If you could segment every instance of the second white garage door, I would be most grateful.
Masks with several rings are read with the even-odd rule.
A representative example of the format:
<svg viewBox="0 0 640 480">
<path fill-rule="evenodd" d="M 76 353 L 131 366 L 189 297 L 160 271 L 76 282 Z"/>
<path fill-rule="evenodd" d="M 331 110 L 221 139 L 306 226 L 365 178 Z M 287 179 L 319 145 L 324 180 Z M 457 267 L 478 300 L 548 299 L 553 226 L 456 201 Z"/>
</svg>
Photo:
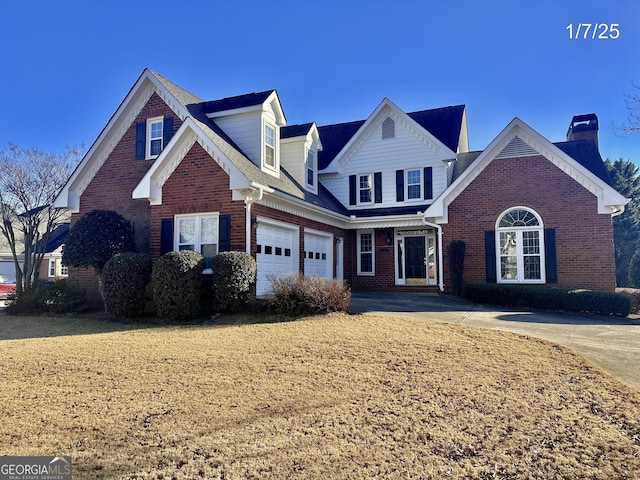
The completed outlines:
<svg viewBox="0 0 640 480">
<path fill-rule="evenodd" d="M 282 223 L 268 223 L 259 219 L 256 235 L 257 239 L 257 252 L 256 259 L 257 267 L 256 296 L 263 296 L 271 290 L 270 278 L 275 275 L 286 275 L 298 271 L 298 241 L 299 231 L 298 227 Z"/>
<path fill-rule="evenodd" d="M 333 235 L 322 232 L 305 229 L 304 236 L 304 248 L 305 252 L 304 265 L 304 274 L 307 276 L 333 278 Z"/>
</svg>

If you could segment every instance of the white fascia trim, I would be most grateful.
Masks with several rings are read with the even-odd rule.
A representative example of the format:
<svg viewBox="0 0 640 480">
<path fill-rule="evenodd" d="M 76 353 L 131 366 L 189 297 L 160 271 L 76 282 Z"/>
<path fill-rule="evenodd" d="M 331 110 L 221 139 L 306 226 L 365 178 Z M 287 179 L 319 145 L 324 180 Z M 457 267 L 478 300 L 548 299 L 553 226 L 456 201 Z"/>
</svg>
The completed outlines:
<svg viewBox="0 0 640 480">
<path fill-rule="evenodd" d="M 302 199 L 294 197 L 276 190 L 272 190 L 272 192 L 266 192 L 264 198 L 258 202 L 261 205 L 280 211 L 304 218 L 320 222 L 340 228 L 348 228 L 349 217 L 309 203 Z"/>
<path fill-rule="evenodd" d="M 348 160 L 352 153 L 366 138 L 370 133 L 372 126 L 376 124 L 379 116 L 388 112 L 392 113 L 397 119 L 403 122 L 421 138 L 424 143 L 435 152 L 444 152 L 443 155 L 450 158 L 455 158 L 456 153 L 452 151 L 438 139 L 420 125 L 394 103 L 389 99 L 385 97 L 367 119 L 364 123 L 325 169 L 322 170 L 318 173 L 339 173 L 344 165 Z"/>
<path fill-rule="evenodd" d="M 605 182 L 560 149 L 516 116 L 498 135 L 477 158 L 472 165 L 441 194 L 424 213 L 425 218 L 434 218 L 439 224 L 448 223 L 448 207 L 464 190 L 500 153 L 516 136 L 535 150 L 542 156 L 559 168 L 597 197 L 599 214 L 615 214 L 630 201 L 621 195 Z"/>
<path fill-rule="evenodd" d="M 172 95 L 149 69 L 145 69 L 119 106 L 70 177 L 65 185 L 53 203 L 54 207 L 68 209 L 74 213 L 78 212 L 80 207 L 80 197 L 86 188 L 130 127 L 153 94 L 157 93 L 182 121 L 189 115 L 187 109 Z"/>
<path fill-rule="evenodd" d="M 147 199 L 151 205 L 162 205 L 162 187 L 196 142 L 202 146 L 212 158 L 230 177 L 230 190 L 238 190 L 250 187 L 250 183 L 247 178 L 210 138 L 204 135 L 198 124 L 189 117 L 184 122 L 168 144 L 161 153 L 133 191 L 132 198 L 137 199 Z"/>
</svg>

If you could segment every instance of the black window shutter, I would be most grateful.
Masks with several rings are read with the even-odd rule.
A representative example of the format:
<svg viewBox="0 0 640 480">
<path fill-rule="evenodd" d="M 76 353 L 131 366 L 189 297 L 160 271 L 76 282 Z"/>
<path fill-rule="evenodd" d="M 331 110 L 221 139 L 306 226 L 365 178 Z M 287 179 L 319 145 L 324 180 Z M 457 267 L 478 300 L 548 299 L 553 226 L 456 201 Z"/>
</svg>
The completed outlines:
<svg viewBox="0 0 640 480">
<path fill-rule="evenodd" d="M 356 175 L 350 175 L 349 178 L 349 204 L 351 205 L 355 205 L 356 203 Z"/>
<path fill-rule="evenodd" d="M 497 283 L 496 266 L 496 258 L 495 231 L 485 231 L 485 263 L 486 279 L 486 283 Z"/>
<path fill-rule="evenodd" d="M 432 171 L 432 167 L 424 167 L 424 200 L 433 199 L 433 186 Z"/>
<path fill-rule="evenodd" d="M 549 228 L 544 230 L 545 260 L 546 283 L 558 283 L 557 268 L 556 245 L 556 234 L 555 229 Z"/>
<path fill-rule="evenodd" d="M 161 236 L 160 255 L 173 251 L 173 218 L 165 218 L 161 220 Z"/>
<path fill-rule="evenodd" d="M 135 160 L 141 160 L 145 158 L 145 151 L 146 121 L 141 121 L 136 123 L 136 133 L 135 156 Z"/>
<path fill-rule="evenodd" d="M 374 175 L 374 199 L 375 203 L 382 203 L 382 173 L 380 172 L 375 172 Z"/>
<path fill-rule="evenodd" d="M 396 202 L 400 202 L 404 201 L 404 170 L 396 170 Z"/>
<path fill-rule="evenodd" d="M 219 216 L 219 252 L 229 251 L 231 250 L 230 239 L 230 214 L 224 214 Z"/>
<path fill-rule="evenodd" d="M 169 116 L 164 118 L 163 127 L 163 148 L 168 144 L 171 139 L 173 135 L 173 117 Z"/>
</svg>

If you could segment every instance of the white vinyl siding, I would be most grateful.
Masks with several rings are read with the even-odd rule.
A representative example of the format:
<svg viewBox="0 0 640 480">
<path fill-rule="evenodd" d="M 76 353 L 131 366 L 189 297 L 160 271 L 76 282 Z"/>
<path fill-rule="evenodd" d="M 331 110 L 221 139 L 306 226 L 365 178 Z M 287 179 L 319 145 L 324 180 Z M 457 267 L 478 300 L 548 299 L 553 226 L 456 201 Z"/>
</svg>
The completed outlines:
<svg viewBox="0 0 640 480">
<path fill-rule="evenodd" d="M 228 117 L 214 118 L 215 121 L 240 148 L 249 158 L 255 164 L 260 166 L 263 139 L 262 128 L 263 121 L 260 113 L 252 113 L 232 116 Z"/>
<path fill-rule="evenodd" d="M 363 135 L 364 139 L 360 145 L 356 143 L 357 147 L 345 157 L 347 159 L 339 174 L 322 176 L 322 182 L 337 199 L 345 206 L 349 206 L 349 175 L 361 175 L 364 172 L 382 172 L 382 203 L 376 203 L 372 202 L 367 205 L 362 205 L 363 208 L 384 208 L 400 206 L 396 200 L 396 170 L 414 168 L 419 165 L 422 173 L 422 167 L 432 166 L 433 198 L 437 198 L 447 186 L 447 166 L 443 161 L 452 157 L 452 153 L 444 148 L 436 152 L 416 134 L 407 129 L 401 121 L 395 121 L 395 139 L 382 139 L 382 121 L 378 126 L 376 131 L 369 135 Z"/>
</svg>

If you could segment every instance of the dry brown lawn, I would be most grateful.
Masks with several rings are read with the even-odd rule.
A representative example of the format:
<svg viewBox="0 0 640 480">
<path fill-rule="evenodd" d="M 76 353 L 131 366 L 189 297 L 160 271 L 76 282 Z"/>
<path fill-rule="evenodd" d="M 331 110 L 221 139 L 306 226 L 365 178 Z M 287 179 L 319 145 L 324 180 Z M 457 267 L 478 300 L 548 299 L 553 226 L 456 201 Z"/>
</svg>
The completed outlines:
<svg viewBox="0 0 640 480">
<path fill-rule="evenodd" d="M 640 394 L 599 370 L 575 352 L 543 341 L 511 334 L 395 317 L 334 315 L 280 323 L 245 323 L 198 326 L 132 326 L 93 320 L 0 317 L 0 455 L 72 455 L 75 479 L 261 479 L 458 478 L 489 479 L 640 479 Z"/>
</svg>

